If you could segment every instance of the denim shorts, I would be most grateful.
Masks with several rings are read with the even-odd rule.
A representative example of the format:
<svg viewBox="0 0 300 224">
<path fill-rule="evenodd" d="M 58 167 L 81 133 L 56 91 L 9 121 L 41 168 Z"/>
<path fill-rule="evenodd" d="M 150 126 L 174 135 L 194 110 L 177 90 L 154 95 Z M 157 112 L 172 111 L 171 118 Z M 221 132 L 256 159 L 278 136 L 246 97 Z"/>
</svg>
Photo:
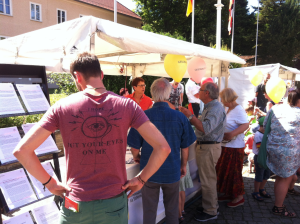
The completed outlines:
<svg viewBox="0 0 300 224">
<path fill-rule="evenodd" d="M 257 161 L 258 157 L 258 155 L 255 155 L 254 157 L 255 173 L 255 181 L 260 182 L 262 182 L 264 180 L 268 180 L 270 176 L 270 171 L 269 169 L 265 169 L 261 167 L 260 166 Z"/>
<path fill-rule="evenodd" d="M 60 224 L 65 224 L 67 223 L 74 224 L 78 223 L 83 224 L 99 224 L 97 223 L 106 224 L 128 224 L 128 206 L 127 195 L 124 191 L 119 197 L 115 197 L 110 199 L 96 200 L 95 201 L 79 202 L 79 212 L 75 213 L 69 210 L 64 207 L 65 202 L 64 200 L 61 209 Z"/>
</svg>

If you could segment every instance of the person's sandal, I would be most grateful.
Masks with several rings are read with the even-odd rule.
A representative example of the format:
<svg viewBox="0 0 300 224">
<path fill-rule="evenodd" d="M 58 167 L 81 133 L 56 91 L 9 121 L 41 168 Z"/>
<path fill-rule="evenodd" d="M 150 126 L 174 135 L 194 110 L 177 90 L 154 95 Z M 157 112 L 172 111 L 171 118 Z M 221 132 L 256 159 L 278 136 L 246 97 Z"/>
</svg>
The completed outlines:
<svg viewBox="0 0 300 224">
<path fill-rule="evenodd" d="M 299 196 L 300 194 L 300 193 L 293 188 L 293 189 L 290 190 L 289 188 L 287 193 L 292 195 Z"/>
<path fill-rule="evenodd" d="M 295 218 L 296 216 L 296 214 L 292 212 L 288 211 L 287 210 L 285 206 L 281 207 L 274 206 L 272 209 L 272 213 L 276 215 L 287 217 L 291 218 Z"/>
<path fill-rule="evenodd" d="M 264 190 L 266 189 L 259 189 L 259 192 L 262 197 L 267 198 L 271 198 L 271 195 Z M 263 193 L 264 192 L 266 193 Z"/>
<path fill-rule="evenodd" d="M 260 202 L 264 201 L 265 200 L 261 197 L 259 192 L 253 192 L 252 195 L 252 197 L 256 200 Z"/>
</svg>

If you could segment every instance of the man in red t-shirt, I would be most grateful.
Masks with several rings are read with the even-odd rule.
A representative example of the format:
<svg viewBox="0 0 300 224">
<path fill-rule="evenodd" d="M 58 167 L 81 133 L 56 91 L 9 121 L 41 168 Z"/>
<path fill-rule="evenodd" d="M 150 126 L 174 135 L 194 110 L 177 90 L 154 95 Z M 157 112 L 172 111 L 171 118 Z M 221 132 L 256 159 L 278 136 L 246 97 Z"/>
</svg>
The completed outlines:
<svg viewBox="0 0 300 224">
<path fill-rule="evenodd" d="M 127 96 L 126 97 L 131 99 L 137 103 L 142 109 L 144 111 L 151 108 L 153 104 L 153 103 L 150 97 L 149 97 L 144 94 L 146 86 L 145 83 L 144 79 L 143 79 L 139 77 L 133 80 L 131 84 L 133 88 L 135 91 L 131 94 Z"/>
<path fill-rule="evenodd" d="M 49 109 L 37 125 L 32 128 L 29 133 L 25 135 L 14 151 L 14 155 L 26 169 L 30 173 L 54 194 L 62 196 L 67 193 L 62 208 L 60 223 L 71 223 L 75 221 L 87 223 L 128 223 L 128 213 L 126 192 L 130 190 L 129 198 L 135 192 L 141 189 L 144 184 L 159 168 L 164 162 L 170 152 L 170 148 L 164 137 L 150 121 L 140 107 L 133 101 L 106 90 L 102 82 L 100 65 L 96 56 L 88 53 L 83 53 L 71 64 L 70 70 L 79 92 L 59 101 Z M 61 130 L 65 152 L 67 175 L 66 185 L 54 180 L 42 167 L 38 158 L 33 151 L 47 139 L 49 135 L 57 129 Z M 129 127 L 135 128 L 154 149 L 147 166 L 141 171 L 137 177 L 127 181 L 125 158 L 127 139 L 127 134 Z M 67 204 L 70 200 L 77 207 L 76 202 L 79 206 L 79 213 L 71 212 Z"/>
</svg>

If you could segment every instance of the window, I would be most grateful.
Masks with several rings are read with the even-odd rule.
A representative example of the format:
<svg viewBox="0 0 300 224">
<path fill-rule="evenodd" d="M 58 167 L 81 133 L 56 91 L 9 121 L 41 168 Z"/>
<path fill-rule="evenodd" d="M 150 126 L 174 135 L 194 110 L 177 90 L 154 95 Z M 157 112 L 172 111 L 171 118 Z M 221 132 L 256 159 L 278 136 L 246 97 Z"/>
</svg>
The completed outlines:
<svg viewBox="0 0 300 224">
<path fill-rule="evenodd" d="M 57 12 L 58 23 L 61 23 L 66 21 L 66 12 L 67 11 L 58 9 Z"/>
<path fill-rule="evenodd" d="M 0 14 L 4 14 L 11 15 L 11 0 L 0 0 Z"/>
<path fill-rule="evenodd" d="M 34 3 L 30 3 L 31 17 L 30 15 L 31 20 L 40 21 L 42 21 L 41 14 L 41 5 L 39 4 Z"/>
<path fill-rule="evenodd" d="M 6 38 L 8 37 L 1 36 L 0 35 L 0 40 L 8 39 Z"/>
</svg>

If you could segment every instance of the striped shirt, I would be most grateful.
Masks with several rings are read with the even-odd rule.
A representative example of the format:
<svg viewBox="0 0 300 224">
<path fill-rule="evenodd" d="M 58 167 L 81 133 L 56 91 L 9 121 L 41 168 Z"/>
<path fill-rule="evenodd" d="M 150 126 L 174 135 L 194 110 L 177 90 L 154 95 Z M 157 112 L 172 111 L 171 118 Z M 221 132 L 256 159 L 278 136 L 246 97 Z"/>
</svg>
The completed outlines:
<svg viewBox="0 0 300 224">
<path fill-rule="evenodd" d="M 223 138 L 225 125 L 226 125 L 226 114 L 224 108 L 221 103 L 216 100 L 213 100 L 205 105 L 202 114 L 199 119 L 202 122 L 205 133 L 202 132 L 196 129 L 195 133 L 198 141 L 214 141 L 221 142 Z"/>
</svg>

